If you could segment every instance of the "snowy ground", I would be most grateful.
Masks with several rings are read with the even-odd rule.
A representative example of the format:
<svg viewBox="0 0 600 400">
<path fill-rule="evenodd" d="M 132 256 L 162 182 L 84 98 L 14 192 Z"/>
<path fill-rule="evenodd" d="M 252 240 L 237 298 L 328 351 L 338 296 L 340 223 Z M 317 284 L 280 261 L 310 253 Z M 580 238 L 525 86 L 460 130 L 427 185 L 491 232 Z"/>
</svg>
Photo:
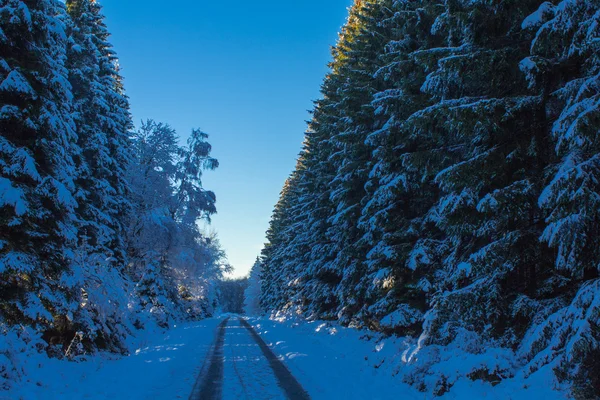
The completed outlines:
<svg viewBox="0 0 600 400">
<path fill-rule="evenodd" d="M 225 340 L 224 355 L 225 359 L 223 389 L 224 397 L 234 399 L 258 398 L 267 399 L 285 399 L 283 392 L 278 388 L 276 378 L 270 370 L 269 364 L 254 341 L 244 327 L 237 323 L 228 325 Z"/>
<path fill-rule="evenodd" d="M 403 338 L 389 338 L 379 337 L 370 332 L 341 327 L 333 323 L 299 321 L 282 319 L 278 321 L 261 319 L 250 319 L 251 323 L 273 350 L 285 363 L 293 374 L 314 399 L 382 399 L 440 399 L 541 400 L 566 399 L 565 388 L 559 386 L 549 368 L 524 379 L 521 372 L 495 386 L 488 382 L 467 378 L 468 373 L 483 365 L 506 364 L 510 358 L 505 356 L 505 350 L 490 348 L 476 355 L 471 354 L 456 346 L 431 349 L 420 349 L 416 341 Z M 423 392 L 403 382 L 418 374 L 424 377 L 425 384 L 439 380 L 439 376 L 444 375 L 453 383 L 451 389 L 440 397 L 434 395 L 430 387 L 425 387 Z"/>
<path fill-rule="evenodd" d="M 110 359 L 100 356 L 84 363 L 72 363 L 50 359 L 41 355 L 27 358 L 25 367 L 28 382 L 17 390 L 13 389 L 7 393 L 0 391 L 0 399 L 46 400 L 67 400 L 84 399 L 88 400 L 113 399 L 143 400 L 158 399 L 187 399 L 207 353 L 210 349 L 219 320 L 212 319 L 178 326 L 166 332 L 147 333 L 145 338 L 138 340 L 139 349 L 129 357 Z"/>
<path fill-rule="evenodd" d="M 138 341 L 138 349 L 129 357 L 109 359 L 99 356 L 88 362 L 74 363 L 48 359 L 40 354 L 23 359 L 27 380 L 21 387 L 0 393 L 0 399 L 62 399 L 134 399 L 187 399 L 199 377 L 211 361 L 212 349 L 222 319 L 212 319 L 194 323 L 184 324 L 166 332 L 147 333 L 145 339 Z M 414 343 L 401 338 L 376 338 L 367 332 L 344 328 L 329 323 L 282 321 L 250 318 L 249 322 L 273 351 L 284 363 L 300 385 L 315 399 L 430 399 L 434 397 L 430 389 L 420 392 L 403 381 L 413 373 L 416 367 L 406 363 L 407 355 L 414 351 Z M 224 399 L 285 399 L 285 393 L 279 386 L 270 363 L 252 335 L 233 315 L 226 324 L 222 351 L 224 362 L 218 384 Z M 486 382 L 457 377 L 451 390 L 441 399 L 559 399 L 567 397 L 557 390 L 550 373 L 543 373 L 527 380 L 515 376 L 496 386 Z M 437 363 L 426 368 L 425 375 L 433 378 L 441 371 L 448 376 L 464 376 L 465 372 L 481 361 L 454 349 L 443 349 Z M 497 350 L 491 349 L 478 357 L 482 358 L 499 357 Z"/>
<path fill-rule="evenodd" d="M 395 378 L 390 374 L 373 367 L 369 361 L 369 357 L 373 352 L 373 343 L 359 339 L 364 334 L 351 329 L 335 328 L 323 323 L 287 323 L 260 319 L 256 320 L 251 319 L 250 322 L 269 345 L 284 361 L 292 373 L 315 400 L 322 399 L 423 399 L 423 395 L 410 386 Z"/>
</svg>

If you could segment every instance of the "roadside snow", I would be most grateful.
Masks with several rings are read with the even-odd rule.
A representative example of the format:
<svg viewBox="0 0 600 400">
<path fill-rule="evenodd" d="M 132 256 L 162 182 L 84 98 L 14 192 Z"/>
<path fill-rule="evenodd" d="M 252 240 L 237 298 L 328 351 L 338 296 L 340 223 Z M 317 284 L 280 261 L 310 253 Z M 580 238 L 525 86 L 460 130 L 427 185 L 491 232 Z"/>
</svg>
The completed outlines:
<svg viewBox="0 0 600 400">
<path fill-rule="evenodd" d="M 483 346 L 473 334 L 466 332 L 449 346 L 424 346 L 416 339 L 397 337 L 386 338 L 372 332 L 342 327 L 334 323 L 318 321 L 314 322 L 282 318 L 275 320 L 250 318 L 249 321 L 313 399 L 356 399 L 389 400 L 435 399 L 434 391 L 443 399 L 551 400 L 569 398 L 558 384 L 550 367 L 545 367 L 530 375 L 512 350 Z M 131 356 L 118 358 L 104 354 L 90 357 L 89 361 L 77 363 L 48 359 L 44 354 L 30 354 L 19 358 L 19 369 L 26 373 L 21 385 L 0 393 L 0 400 L 64 400 L 79 399 L 100 400 L 111 399 L 150 400 L 187 399 L 208 355 L 221 319 L 210 319 L 194 323 L 183 324 L 168 331 L 155 330 L 144 334 L 129 348 L 137 349 Z M 278 398 L 282 394 L 256 346 L 243 329 L 233 326 L 227 333 L 224 353 L 225 361 L 224 398 Z M 439 392 L 441 381 L 447 390 Z M 468 378 L 476 374 L 481 378 Z"/>
<path fill-rule="evenodd" d="M 328 323 L 318 322 L 299 323 L 287 321 L 283 322 L 261 319 L 249 319 L 249 321 L 277 355 L 281 357 L 290 371 L 314 400 L 325 399 L 407 399 L 423 399 L 424 395 L 399 379 L 393 377 L 390 371 L 381 371 L 381 352 L 394 358 L 401 354 L 393 354 L 399 350 L 386 347 L 386 342 L 377 343 L 361 339 L 365 332 L 339 327 Z"/>
<path fill-rule="evenodd" d="M 91 358 L 90 361 L 78 363 L 49 359 L 45 355 L 35 354 L 21 360 L 27 374 L 22 385 L 7 392 L 0 391 L 0 400 L 34 399 L 55 400 L 85 399 L 89 400 L 112 399 L 144 400 L 155 399 L 187 399 L 190 393 L 214 338 L 219 319 L 211 319 L 192 323 L 182 324 L 166 332 L 162 331 L 147 332 L 143 338 L 138 338 L 137 348 L 131 356 L 119 358 L 103 354 Z"/>
<path fill-rule="evenodd" d="M 339 398 L 348 400 L 357 399 L 389 400 L 394 399 L 462 399 L 533 400 L 567 399 L 566 391 L 559 387 L 551 370 L 547 367 L 527 377 L 516 365 L 516 358 L 511 350 L 499 348 L 491 348 L 474 351 L 468 348 L 469 340 L 463 340 L 449 346 L 421 346 L 415 339 L 394 337 L 386 338 L 370 332 L 341 327 L 334 323 L 318 321 L 312 322 L 282 318 L 276 320 L 262 319 L 248 319 L 265 341 L 284 362 L 293 374 L 315 400 Z M 479 379 L 474 380 L 466 376 L 481 369 L 492 365 L 508 374 L 499 384 Z M 450 389 L 438 398 L 432 393 L 439 379 L 447 379 Z M 422 391 L 406 383 L 418 377 L 424 378 L 425 386 L 421 387 Z"/>
</svg>

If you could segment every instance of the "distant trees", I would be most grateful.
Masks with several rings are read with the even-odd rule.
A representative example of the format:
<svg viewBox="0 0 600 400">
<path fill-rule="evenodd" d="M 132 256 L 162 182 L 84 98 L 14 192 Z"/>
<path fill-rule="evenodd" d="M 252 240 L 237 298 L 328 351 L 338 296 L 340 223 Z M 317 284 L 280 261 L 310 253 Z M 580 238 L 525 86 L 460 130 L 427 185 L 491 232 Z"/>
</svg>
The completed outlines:
<svg viewBox="0 0 600 400">
<path fill-rule="evenodd" d="M 37 348 L 62 357 L 72 340 L 81 340 L 86 353 L 102 349 L 126 353 L 126 338 L 144 325 L 156 323 L 166 327 L 173 320 L 203 317 L 212 314 L 216 291 L 216 282 L 229 267 L 216 237 L 204 235 L 197 224 L 216 212 L 214 193 L 204 189 L 201 182 L 202 172 L 218 167 L 205 133 L 194 129 L 185 146 L 180 146 L 178 136 L 168 125 L 147 121 L 134 132 L 116 56 L 108 40 L 109 35 L 99 3 L 93 0 L 41 1 L 5 0 L 0 6 L 0 335 L 11 338 L 11 348 Z M 15 370 L 10 349 L 0 350 L 0 387 Z"/>
<path fill-rule="evenodd" d="M 245 292 L 248 287 L 248 278 L 239 278 L 237 279 L 224 279 L 219 282 L 218 289 L 218 302 L 222 312 L 227 313 L 232 313 L 243 314 L 244 310 Z"/>
<path fill-rule="evenodd" d="M 182 312 L 202 315 L 202 308 L 209 307 L 207 279 L 218 278 L 225 269 L 224 256 L 215 238 L 205 238 L 196 224 L 203 218 L 207 218 L 216 211 L 214 193 L 204 190 L 201 185 L 202 170 L 217 168 L 218 162 L 209 156 L 211 147 L 206 141 L 207 136 L 198 130 L 193 131 L 187 146 L 181 147 L 176 133 L 170 126 L 150 120 L 143 123 L 133 135 L 132 163 L 127 171 L 131 188 L 133 212 L 131 216 L 128 235 L 131 267 L 129 272 L 137 277 L 136 290 L 139 294 L 140 306 L 160 316 L 160 323 L 166 325 L 172 310 L 177 303 L 178 292 L 186 293 L 186 298 L 204 298 L 207 304 L 196 305 L 181 303 Z"/>
<path fill-rule="evenodd" d="M 333 54 L 331 69 L 322 86 L 323 99 L 317 101 L 296 169 L 287 181 L 275 209 L 262 256 L 262 304 L 266 311 L 297 309 L 310 318 L 335 319 L 347 324 L 391 333 L 420 336 L 424 345 L 448 345 L 470 331 L 486 343 L 515 349 L 531 373 L 547 364 L 562 365 L 556 372 L 561 379 L 575 379 L 578 393 L 589 397 L 599 387 L 588 362 L 599 354 L 599 246 L 597 136 L 599 127 L 598 18 L 600 3 L 572 0 L 550 3 L 537 0 L 499 2 L 356 0 Z"/>
<path fill-rule="evenodd" d="M 244 293 L 244 313 L 248 315 L 255 316 L 262 315 L 263 309 L 260 303 L 261 286 L 262 278 L 262 263 L 258 257 L 250 271 L 247 283 L 247 287 Z"/>
</svg>

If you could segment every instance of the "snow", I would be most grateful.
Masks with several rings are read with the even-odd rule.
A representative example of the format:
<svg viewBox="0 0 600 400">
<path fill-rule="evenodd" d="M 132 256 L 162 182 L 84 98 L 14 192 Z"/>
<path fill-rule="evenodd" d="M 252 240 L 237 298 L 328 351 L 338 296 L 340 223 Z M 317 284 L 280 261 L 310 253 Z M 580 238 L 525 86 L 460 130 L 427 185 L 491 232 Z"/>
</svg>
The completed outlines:
<svg viewBox="0 0 600 400">
<path fill-rule="evenodd" d="M 73 207 L 73 208 L 77 207 L 77 203 L 74 198 L 70 190 L 61 182 L 55 179 L 51 181 L 56 193 L 56 198 L 59 203 L 60 204 L 66 207 Z"/>
<path fill-rule="evenodd" d="M 549 15 L 551 16 L 555 11 L 555 7 L 552 3 L 548 2 L 544 2 L 535 12 L 530 15 L 523 21 L 522 25 L 522 29 L 527 29 L 531 28 L 536 27 L 543 23 L 547 20 Z"/>
<path fill-rule="evenodd" d="M 423 314 L 419 311 L 405 304 L 400 304 L 396 310 L 381 319 L 381 325 L 385 327 L 393 328 L 398 327 L 405 327 L 410 326 L 419 322 L 423 320 Z"/>
<path fill-rule="evenodd" d="M 31 12 L 25 3 L 21 1 L 16 3 L 16 7 L 6 6 L 0 8 L 0 11 L 9 11 L 9 13 L 14 13 L 14 15 L 11 19 L 10 22 L 14 24 L 24 23 L 28 25 L 32 24 Z"/>
<path fill-rule="evenodd" d="M 49 358 L 42 354 L 30 354 L 26 357 L 19 357 L 19 367 L 25 370 L 25 380 L 22 385 L 4 393 L 0 389 L 0 399 L 49 399 L 66 400 L 87 399 L 92 400 L 125 398 L 133 400 L 188 398 L 201 367 L 214 338 L 219 319 L 209 319 L 203 321 L 179 325 L 167 331 L 155 330 L 137 332 L 139 336 L 131 343 L 133 350 L 130 356 L 120 358 L 114 355 L 102 354 L 87 357 L 85 362 L 69 362 Z M 0 343 L 0 356 L 6 344 L 7 336 L 2 336 Z"/>
<path fill-rule="evenodd" d="M 512 350 L 485 345 L 475 333 L 462 329 L 453 343 L 447 346 L 426 345 L 427 338 L 388 337 L 369 331 L 343 327 L 331 322 L 298 320 L 289 315 L 272 318 L 249 318 L 251 324 L 313 399 L 416 399 L 433 398 L 435 391 L 443 399 L 558 399 L 567 398 L 549 366 L 543 366 L 532 373 L 519 368 L 519 359 Z M 70 362 L 49 359 L 43 354 L 30 354 L 26 357 L 19 356 L 16 370 L 24 377 L 23 384 L 5 393 L 0 392 L 0 399 L 103 399 L 126 398 L 135 400 L 188 398 L 207 357 L 222 317 L 176 326 L 169 330 L 144 330 L 130 345 L 135 349 L 130 356 L 120 357 L 103 354 L 85 357 L 86 361 Z M 245 394 L 260 393 L 266 398 L 283 398 L 274 376 L 270 374 L 268 364 L 252 339 L 240 325 L 230 323 L 226 333 L 224 357 L 223 399 L 243 398 Z M 0 342 L 0 366 L 12 349 L 17 350 L 14 335 L 6 334 Z M 448 387 L 449 391 L 439 392 L 441 382 Z M 583 302 L 593 303 L 590 295 Z M 411 383 L 424 382 L 419 388 Z"/>
<path fill-rule="evenodd" d="M 8 75 L 0 85 L 0 90 L 8 92 L 14 92 L 31 96 L 31 97 L 35 97 L 35 92 L 29 84 L 24 76 L 17 71 L 13 69 Z"/>
<path fill-rule="evenodd" d="M 21 272 L 26 273 L 30 273 L 34 268 L 34 263 L 30 256 L 23 253 L 16 252 L 12 251 L 0 257 L 0 273 L 3 273 L 8 270 L 12 270 Z"/>
<path fill-rule="evenodd" d="M 521 61 L 519 65 L 520 70 L 525 74 L 527 82 L 528 82 L 529 88 L 533 88 L 536 78 L 538 71 L 538 67 L 534 60 L 530 57 L 527 57 Z"/>
<path fill-rule="evenodd" d="M 315 400 L 336 398 L 351 399 L 428 399 L 434 397 L 433 392 L 442 380 L 451 386 L 449 391 L 441 395 L 440 399 L 505 399 L 520 400 L 564 399 L 568 397 L 556 380 L 550 368 L 542 368 L 534 374 L 526 376 L 523 371 L 516 371 L 518 359 L 511 350 L 484 346 L 475 333 L 465 331 L 449 346 L 426 346 L 426 336 L 418 341 L 412 338 L 386 337 L 372 332 L 343 327 L 331 322 L 316 321 L 308 322 L 280 315 L 272 319 L 250 319 L 251 323 L 266 342 L 285 363 L 292 373 Z M 420 374 L 424 375 L 425 386 L 422 391 L 408 384 Z M 476 375 L 488 370 L 492 371 L 488 379 L 477 378 Z M 493 377 L 494 372 L 502 379 L 501 383 Z"/>
<path fill-rule="evenodd" d="M 396 350 L 385 342 L 377 343 L 360 340 L 366 332 L 340 327 L 330 323 L 318 322 L 302 323 L 295 321 L 274 321 L 262 319 L 254 319 L 249 321 L 272 349 L 284 362 L 290 371 L 307 391 L 313 399 L 386 399 L 397 398 L 400 393 L 405 400 L 423 398 L 415 389 L 397 379 L 393 378 L 389 372 L 373 367 L 373 363 L 380 363 L 384 355 L 388 355 Z"/>
<path fill-rule="evenodd" d="M 586 354 L 582 349 L 588 348 L 599 349 L 600 344 L 595 337 L 595 333 L 590 323 L 597 324 L 600 319 L 600 280 L 597 279 L 583 285 L 571 303 L 549 316 L 542 324 L 532 327 L 524 339 L 520 349 L 522 356 L 531 360 L 524 372 L 526 374 L 543 369 L 544 367 L 557 366 L 566 363 L 579 363 Z"/>
<path fill-rule="evenodd" d="M 383 268 L 379 270 L 378 270 L 373 279 L 373 285 L 378 286 L 380 286 L 383 282 L 389 278 L 392 272 L 389 268 Z"/>
<path fill-rule="evenodd" d="M 583 84 L 574 103 L 569 107 L 565 109 L 558 120 L 554 122 L 552 133 L 559 138 L 559 142 L 558 146 L 561 146 L 563 141 L 572 142 L 579 146 L 583 146 L 587 139 L 581 136 L 581 125 L 586 123 L 597 112 L 600 107 L 600 96 L 597 95 L 591 98 L 579 99 L 579 94 L 583 93 L 588 89 L 588 85 L 595 85 L 599 77 L 596 75 Z"/>
<path fill-rule="evenodd" d="M 414 271 L 417 269 L 418 265 L 423 264 L 428 265 L 431 261 L 427 251 L 427 247 L 423 245 L 425 243 L 419 243 L 421 244 L 414 247 L 410 254 L 409 260 L 407 264 L 408 268 Z"/>
<path fill-rule="evenodd" d="M 236 317 L 232 317 L 226 329 L 225 338 L 224 355 L 225 359 L 223 375 L 223 398 L 227 400 L 246 399 L 268 399 L 272 400 L 279 399 L 283 400 L 287 398 L 279 386 L 276 378 L 272 371 L 268 361 L 264 356 L 258 345 L 242 325 L 233 321 Z"/>
<path fill-rule="evenodd" d="M 15 213 L 17 216 L 21 216 L 27 212 L 28 206 L 26 201 L 22 190 L 12 186 L 11 181 L 5 178 L 0 177 L 0 207 L 7 205 L 14 207 Z"/>
<path fill-rule="evenodd" d="M 52 321 L 53 317 L 44 307 L 39 297 L 32 293 L 28 293 L 26 297 L 27 297 L 26 306 L 23 310 L 24 315 L 34 320 L 37 320 L 43 318 L 47 320 Z"/>
<path fill-rule="evenodd" d="M 457 267 L 457 271 L 459 275 L 462 273 L 464 273 L 467 277 L 471 275 L 472 269 L 472 265 L 469 263 L 465 262 L 461 262 Z"/>
</svg>

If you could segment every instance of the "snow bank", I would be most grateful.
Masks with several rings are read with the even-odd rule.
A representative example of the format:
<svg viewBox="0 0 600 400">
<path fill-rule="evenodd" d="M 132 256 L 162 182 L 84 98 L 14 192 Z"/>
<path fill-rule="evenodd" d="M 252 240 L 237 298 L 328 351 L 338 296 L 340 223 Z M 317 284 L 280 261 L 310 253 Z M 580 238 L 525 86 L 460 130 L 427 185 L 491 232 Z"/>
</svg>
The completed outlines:
<svg viewBox="0 0 600 400">
<path fill-rule="evenodd" d="M 198 322 L 181 324 L 167 331 L 157 329 L 149 332 L 141 331 L 142 336 L 136 338 L 132 348 L 135 349 L 129 357 L 118 357 L 108 354 L 100 354 L 88 357 L 84 362 L 69 362 L 49 358 L 44 354 L 31 354 L 19 357 L 18 364 L 24 375 L 20 385 L 4 391 L 0 387 L 0 400 L 58 399 L 63 400 L 88 399 L 93 400 L 126 398 L 130 400 L 187 398 L 190 393 L 214 338 L 216 327 L 221 320 L 209 319 Z"/>
<path fill-rule="evenodd" d="M 353 399 L 430 399 L 438 395 L 442 399 L 508 399 L 547 400 L 568 398 L 563 387 L 559 386 L 550 368 L 542 369 L 527 378 L 518 368 L 518 359 L 510 349 L 480 347 L 477 338 L 466 333 L 449 346 L 423 346 L 416 340 L 411 338 L 385 337 L 372 332 L 342 327 L 335 323 L 318 321 L 306 322 L 294 318 L 288 319 L 280 316 L 276 319 L 251 319 L 250 322 L 315 400 L 336 398 Z"/>
</svg>

